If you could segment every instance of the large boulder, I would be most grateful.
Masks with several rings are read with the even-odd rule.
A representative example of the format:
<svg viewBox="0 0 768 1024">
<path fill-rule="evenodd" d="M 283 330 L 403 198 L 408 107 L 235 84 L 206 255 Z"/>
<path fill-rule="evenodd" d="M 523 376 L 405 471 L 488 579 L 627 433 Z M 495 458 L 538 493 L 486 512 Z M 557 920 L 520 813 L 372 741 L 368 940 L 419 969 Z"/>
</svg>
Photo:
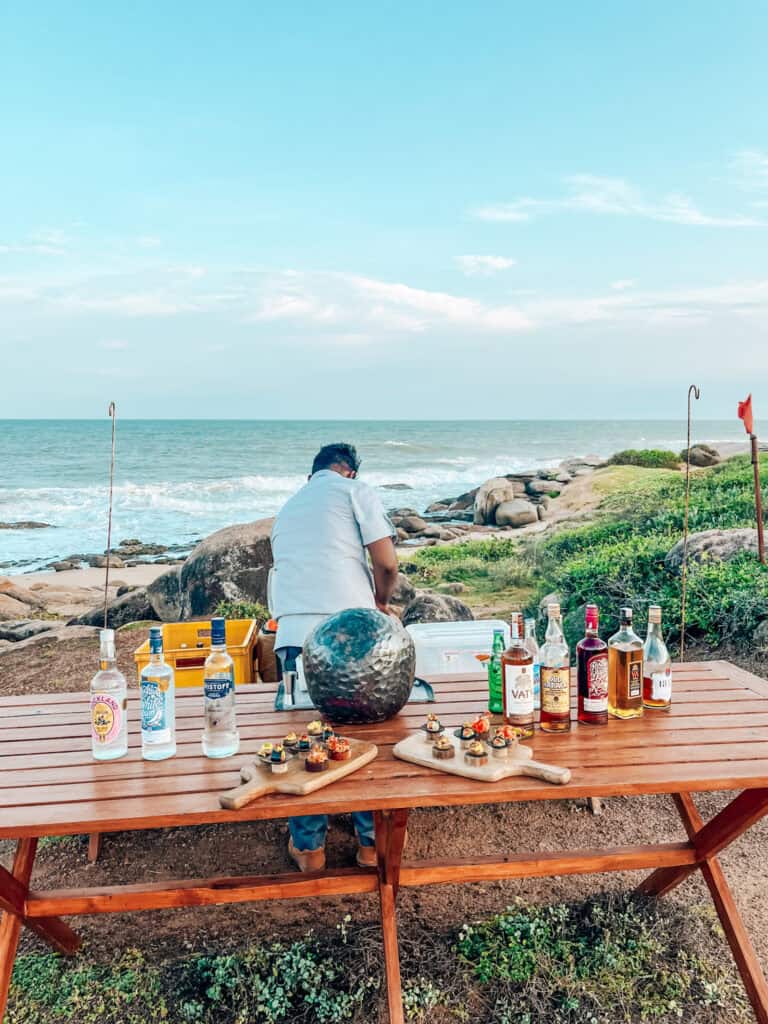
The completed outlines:
<svg viewBox="0 0 768 1024">
<path fill-rule="evenodd" d="M 210 615 L 221 601 L 255 601 L 266 604 L 268 574 L 273 562 L 270 536 L 274 520 L 270 518 L 227 527 L 209 536 L 194 548 L 180 569 L 181 618 Z"/>
<path fill-rule="evenodd" d="M 116 599 L 109 604 L 107 611 L 107 628 L 117 629 L 126 624 L 141 621 L 158 621 L 158 617 L 148 597 L 146 588 L 142 587 L 133 590 Z M 104 614 L 103 606 L 99 606 L 74 619 L 71 624 L 95 626 L 103 626 Z"/>
<path fill-rule="evenodd" d="M 0 594 L 32 607 L 43 607 L 43 602 L 31 590 L 19 585 L 8 577 L 0 577 Z"/>
<path fill-rule="evenodd" d="M 529 494 L 538 496 L 541 495 L 553 495 L 558 494 L 562 491 L 564 484 L 554 479 L 546 479 L 538 478 L 528 482 L 526 488 Z"/>
<path fill-rule="evenodd" d="M 714 529 L 691 534 L 688 539 L 688 561 L 689 565 L 708 560 L 727 561 L 744 552 L 758 553 L 757 530 L 746 528 L 724 530 Z M 665 559 L 665 566 L 672 572 L 679 573 L 682 567 L 683 553 L 683 540 L 681 540 L 670 549 Z"/>
<path fill-rule="evenodd" d="M 29 617 L 30 605 L 6 594 L 0 593 L 0 621 L 8 621 L 24 619 Z"/>
<path fill-rule="evenodd" d="M 525 485 L 523 481 L 502 477 L 495 477 L 484 482 L 477 491 L 474 500 L 474 523 L 480 525 L 494 525 L 496 521 L 495 516 L 496 510 L 502 503 L 512 501 L 516 498 L 525 494 Z"/>
<path fill-rule="evenodd" d="M 394 591 L 390 598 L 390 604 L 397 609 L 403 609 L 413 600 L 416 595 L 416 589 L 405 574 L 399 571 Z"/>
<path fill-rule="evenodd" d="M 496 525 L 501 526 L 521 527 L 536 522 L 538 518 L 536 506 L 525 498 L 516 498 L 512 500 L 502 502 L 495 510 L 495 519 Z"/>
<path fill-rule="evenodd" d="M 428 525 L 424 519 L 417 515 L 407 515 L 397 518 L 394 522 L 396 527 L 405 531 L 409 534 L 421 533 Z"/>
<path fill-rule="evenodd" d="M 177 567 L 159 576 L 147 586 L 146 590 L 148 599 L 155 613 L 161 621 L 170 622 L 178 621 L 181 617 L 181 591 L 180 568 Z"/>
<path fill-rule="evenodd" d="M 697 444 L 690 447 L 690 450 L 686 449 L 682 451 L 680 456 L 683 461 L 686 461 L 690 452 L 690 465 L 697 467 L 704 468 L 715 465 L 721 461 L 721 457 L 718 451 L 714 448 L 705 444 Z"/>
<path fill-rule="evenodd" d="M 462 621 L 472 621 L 474 616 L 470 608 L 456 598 L 452 596 L 427 592 L 421 592 L 408 604 L 403 613 L 402 618 L 403 626 L 418 623 Z"/>
<path fill-rule="evenodd" d="M 53 623 L 49 620 L 28 620 L 8 621 L 0 623 L 0 639 L 15 642 L 23 641 L 34 635 L 50 631 Z"/>
</svg>

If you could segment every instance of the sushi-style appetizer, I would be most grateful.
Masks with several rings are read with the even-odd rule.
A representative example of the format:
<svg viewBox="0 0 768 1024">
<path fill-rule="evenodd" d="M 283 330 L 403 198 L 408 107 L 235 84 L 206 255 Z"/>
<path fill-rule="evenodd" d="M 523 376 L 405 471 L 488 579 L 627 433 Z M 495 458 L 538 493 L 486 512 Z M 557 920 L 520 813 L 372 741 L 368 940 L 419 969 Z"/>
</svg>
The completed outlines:
<svg viewBox="0 0 768 1024">
<path fill-rule="evenodd" d="M 312 742 L 310 736 L 306 733 L 299 735 L 297 746 L 299 752 L 307 753 L 311 750 Z"/>
<path fill-rule="evenodd" d="M 292 750 L 296 748 L 298 744 L 298 739 L 297 735 L 294 731 L 290 731 L 284 738 L 283 742 L 283 746 L 287 748 Z"/>
<path fill-rule="evenodd" d="M 434 743 L 437 737 L 444 733 L 444 728 L 436 714 L 428 712 L 425 723 L 421 728 L 425 733 L 425 740 L 430 743 Z"/>
<path fill-rule="evenodd" d="M 334 735 L 329 738 L 327 742 L 327 748 L 330 759 L 336 761 L 344 761 L 349 759 L 351 755 L 350 744 L 348 739 Z"/>
<path fill-rule="evenodd" d="M 488 739 L 490 732 L 490 719 L 484 715 L 480 715 L 472 724 L 473 731 L 476 739 L 483 741 Z"/>
<path fill-rule="evenodd" d="M 460 740 L 460 745 L 462 750 L 466 750 L 471 742 L 475 739 L 475 734 L 472 722 L 467 721 L 454 731 L 454 735 Z"/>
<path fill-rule="evenodd" d="M 482 741 L 474 740 L 465 752 L 465 762 L 469 765 L 479 767 L 488 764 L 488 753 L 485 745 Z"/>
<path fill-rule="evenodd" d="M 325 748 L 319 745 L 315 745 L 308 754 L 305 763 L 305 767 L 308 772 L 320 772 L 326 770 L 329 764 L 328 758 L 328 754 Z"/>
<path fill-rule="evenodd" d="M 308 725 L 306 731 L 312 742 L 317 742 L 322 740 L 324 727 L 322 721 L 318 720 L 313 720 Z"/>
<path fill-rule="evenodd" d="M 270 742 L 263 742 L 258 751 L 258 756 L 262 758 L 269 758 L 273 751 L 273 744 Z"/>
<path fill-rule="evenodd" d="M 505 738 L 501 729 L 497 730 L 490 743 L 490 745 L 493 756 L 504 759 L 509 757 L 510 745 L 510 741 Z"/>
<path fill-rule="evenodd" d="M 271 769 L 274 774 L 281 774 L 287 772 L 288 765 L 287 762 L 287 753 L 283 745 L 278 744 L 273 747 L 270 758 Z"/>
<path fill-rule="evenodd" d="M 324 723 L 322 729 L 322 735 L 323 741 L 327 743 L 331 737 L 335 736 L 335 731 L 331 725 L 327 723 Z"/>
<path fill-rule="evenodd" d="M 455 748 L 449 737 L 444 734 L 439 735 L 432 748 L 433 756 L 437 759 L 449 759 L 455 757 Z"/>
</svg>

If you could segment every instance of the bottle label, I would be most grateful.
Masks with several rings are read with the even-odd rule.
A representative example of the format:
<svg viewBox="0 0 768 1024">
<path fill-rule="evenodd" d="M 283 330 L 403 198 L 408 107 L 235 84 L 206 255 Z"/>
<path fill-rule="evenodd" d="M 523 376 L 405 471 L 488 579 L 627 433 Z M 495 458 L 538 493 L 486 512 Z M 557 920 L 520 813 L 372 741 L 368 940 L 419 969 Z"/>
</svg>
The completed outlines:
<svg viewBox="0 0 768 1024">
<path fill-rule="evenodd" d="M 559 715 L 568 714 L 570 710 L 570 673 L 568 667 L 553 668 L 541 667 L 541 706 L 543 712 Z"/>
<path fill-rule="evenodd" d="M 585 711 L 592 713 L 600 713 L 607 712 L 608 702 L 608 657 L 607 652 L 602 652 L 589 658 L 586 668 L 587 680 L 587 694 L 583 700 L 583 707 Z"/>
<path fill-rule="evenodd" d="M 168 696 L 169 682 L 167 678 L 153 679 L 141 680 L 141 722 L 142 738 L 153 743 L 171 742 L 171 734 L 168 719 Z"/>
<path fill-rule="evenodd" d="M 91 712 L 92 734 L 94 741 L 101 745 L 106 745 L 115 741 L 120 734 L 122 723 L 122 709 L 117 700 L 110 694 L 95 693 L 91 698 Z"/>
<path fill-rule="evenodd" d="M 668 668 L 666 671 L 651 673 L 651 699 L 667 703 L 671 701 L 672 685 L 672 679 L 671 672 Z"/>
<path fill-rule="evenodd" d="M 219 676 L 204 679 L 204 693 L 206 701 L 211 701 L 222 700 L 229 696 L 234 690 L 234 681 L 231 674 L 226 677 Z"/>
<path fill-rule="evenodd" d="M 627 677 L 628 695 L 629 699 L 638 699 L 642 697 L 642 680 L 643 676 L 642 667 L 642 660 L 636 660 L 628 663 L 627 668 Z"/>
<path fill-rule="evenodd" d="M 531 665 L 523 665 L 505 664 L 504 669 L 506 715 L 523 716 L 532 716 L 534 708 L 533 674 Z"/>
</svg>

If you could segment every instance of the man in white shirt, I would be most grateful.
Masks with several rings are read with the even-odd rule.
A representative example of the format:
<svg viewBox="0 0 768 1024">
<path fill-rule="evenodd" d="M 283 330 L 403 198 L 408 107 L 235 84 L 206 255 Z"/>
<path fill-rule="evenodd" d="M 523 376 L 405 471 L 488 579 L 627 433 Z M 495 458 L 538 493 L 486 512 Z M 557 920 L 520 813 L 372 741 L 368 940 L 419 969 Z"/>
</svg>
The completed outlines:
<svg viewBox="0 0 768 1024">
<path fill-rule="evenodd" d="M 314 459 L 309 481 L 283 506 L 273 526 L 272 541 L 274 567 L 270 584 L 270 610 L 278 625 L 275 647 L 284 669 L 292 668 L 308 633 L 331 614 L 350 608 L 369 607 L 389 613 L 389 601 L 397 580 L 397 559 L 393 539 L 396 533 L 375 490 L 357 479 L 360 462 L 354 447 L 346 443 L 324 446 Z M 327 817 L 315 815 L 290 819 L 289 854 L 303 872 L 324 869 Z M 352 815 L 358 839 L 358 863 L 367 867 L 376 865 L 372 814 L 360 811 Z"/>
</svg>

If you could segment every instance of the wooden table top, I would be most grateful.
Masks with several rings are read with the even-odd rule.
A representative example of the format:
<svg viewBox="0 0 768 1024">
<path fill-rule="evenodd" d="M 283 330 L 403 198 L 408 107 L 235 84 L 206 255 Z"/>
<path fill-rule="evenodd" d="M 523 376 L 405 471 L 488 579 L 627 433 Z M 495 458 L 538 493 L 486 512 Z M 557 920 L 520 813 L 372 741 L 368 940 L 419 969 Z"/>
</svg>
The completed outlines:
<svg viewBox="0 0 768 1024">
<path fill-rule="evenodd" d="M 238 687 L 239 755 L 223 761 L 206 759 L 199 748 L 202 723 L 200 690 L 177 690 L 177 757 L 157 763 L 141 760 L 138 691 L 129 690 L 129 753 L 114 762 L 95 762 L 91 756 L 87 692 L 0 698 L 0 838 L 121 830 L 286 817 L 292 814 L 343 813 L 347 811 L 650 793 L 743 789 L 768 786 L 768 683 L 728 663 L 717 661 L 674 666 L 673 706 L 670 712 L 647 712 L 641 720 L 611 721 L 604 728 L 576 725 L 565 736 L 539 733 L 530 741 L 536 759 L 571 768 L 572 782 L 559 787 L 525 777 L 514 777 L 494 784 L 481 783 L 399 761 L 392 756 L 393 745 L 423 722 L 427 709 L 436 710 L 445 726 L 455 727 L 484 709 L 487 693 L 483 678 L 435 683 L 436 705 L 409 704 L 397 717 L 380 725 L 345 727 L 344 733 L 373 741 L 380 748 L 377 759 L 350 777 L 306 797 L 268 795 L 236 813 L 222 810 L 218 795 L 239 783 L 239 769 L 265 739 L 276 740 L 292 728 L 301 732 L 313 712 L 274 712 L 274 683 Z"/>
</svg>

